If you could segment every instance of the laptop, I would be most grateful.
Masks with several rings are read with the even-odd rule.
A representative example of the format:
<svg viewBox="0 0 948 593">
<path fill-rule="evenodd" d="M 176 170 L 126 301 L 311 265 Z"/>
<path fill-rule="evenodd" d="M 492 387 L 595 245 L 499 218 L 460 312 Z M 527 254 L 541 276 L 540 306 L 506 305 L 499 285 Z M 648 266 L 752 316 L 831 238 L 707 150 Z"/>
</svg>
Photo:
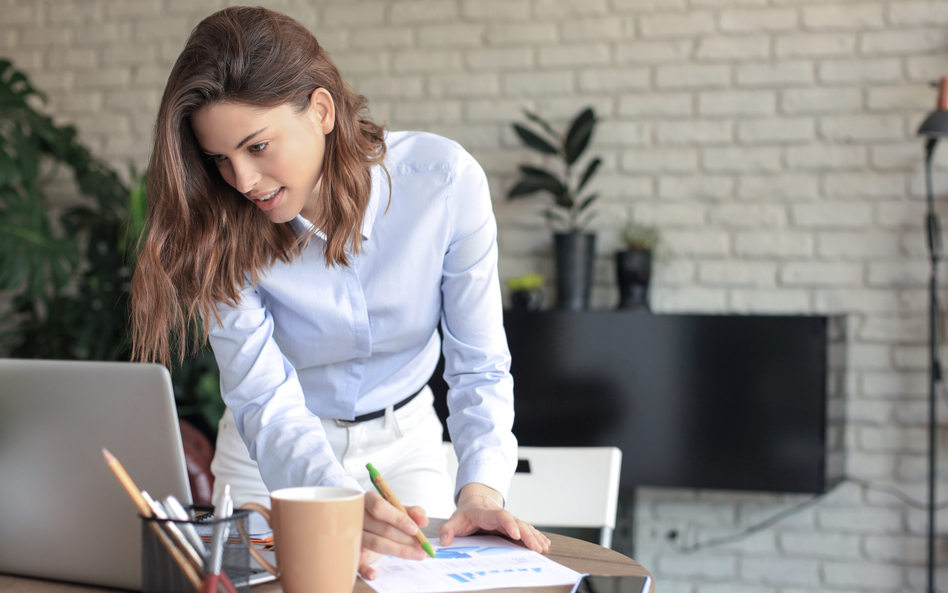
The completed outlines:
<svg viewBox="0 0 948 593">
<path fill-rule="evenodd" d="M 137 509 L 103 459 L 102 447 L 114 454 L 137 485 L 157 499 L 172 494 L 185 504 L 192 502 L 170 377 L 166 368 L 157 364 L 106 362 L 0 359 L 0 573 L 5 573 L 136 590 L 141 590 L 141 525 Z"/>
</svg>

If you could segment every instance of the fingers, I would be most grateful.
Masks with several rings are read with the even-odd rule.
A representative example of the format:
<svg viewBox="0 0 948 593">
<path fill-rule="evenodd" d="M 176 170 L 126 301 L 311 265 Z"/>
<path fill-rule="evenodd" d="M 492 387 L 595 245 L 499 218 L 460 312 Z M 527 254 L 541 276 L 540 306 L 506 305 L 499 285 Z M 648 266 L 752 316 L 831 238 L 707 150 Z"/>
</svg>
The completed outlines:
<svg viewBox="0 0 948 593">
<path fill-rule="evenodd" d="M 427 555 L 422 549 L 415 539 L 411 539 L 409 543 L 401 543 L 368 531 L 363 531 L 362 538 L 362 546 L 372 551 L 385 555 L 414 560 L 423 560 Z"/>
<path fill-rule="evenodd" d="M 376 493 L 367 493 L 365 498 L 362 546 L 367 550 L 381 554 L 403 558 L 420 560 L 427 556 L 413 536 L 418 530 L 416 520 L 426 525 L 428 521 L 423 509 L 419 507 L 411 507 L 412 518 L 391 505 Z M 367 572 L 374 572 L 373 568 Z"/>
<path fill-rule="evenodd" d="M 517 540 L 521 539 L 520 521 L 509 512 L 507 511 L 499 511 L 496 515 L 499 522 L 498 528 L 506 533 L 512 539 Z"/>
<path fill-rule="evenodd" d="M 381 557 L 381 555 L 363 547 L 360 554 L 359 567 L 358 571 L 364 580 L 372 580 L 378 577 L 378 570 L 370 565 Z"/>
<path fill-rule="evenodd" d="M 439 528 L 439 537 L 442 546 L 450 545 L 455 536 L 464 536 L 472 534 L 483 527 L 473 517 L 473 513 L 469 511 L 464 511 L 459 509 L 453 513 L 451 517 Z M 491 528 L 484 527 L 486 530 Z"/>
<path fill-rule="evenodd" d="M 439 528 L 439 537 L 441 546 L 447 546 L 451 544 L 457 531 L 457 526 L 454 517 L 458 513 L 456 513 Z"/>
<path fill-rule="evenodd" d="M 418 506 L 412 506 L 405 508 L 408 514 L 418 527 L 426 527 L 429 522 L 426 513 L 422 507 Z"/>
<path fill-rule="evenodd" d="M 540 553 L 549 552 L 550 540 L 532 525 L 515 517 L 506 510 L 498 509 L 472 509 L 462 510 L 458 509 L 439 529 L 439 534 L 442 546 L 450 545 L 454 538 L 471 534 L 479 530 L 498 531 L 503 533 L 512 539 L 522 541 L 527 548 Z"/>
<path fill-rule="evenodd" d="M 508 535 L 512 539 L 521 540 L 527 548 L 540 553 L 544 553 L 549 550 L 550 540 L 538 530 L 530 524 L 514 517 L 508 513 L 509 518 L 503 517 L 502 528 Z"/>
<path fill-rule="evenodd" d="M 408 536 L 414 536 L 419 527 L 411 517 L 403 513 L 386 501 L 379 494 L 370 492 L 365 494 L 365 503 L 366 519 L 389 526 L 393 526 Z M 417 517 L 427 523 L 427 519 L 421 507 L 412 507 Z"/>
<path fill-rule="evenodd" d="M 401 544 L 410 545 L 415 541 L 414 537 L 407 534 L 401 529 L 388 523 L 378 520 L 366 513 L 364 517 L 363 530 L 366 533 Z"/>
<path fill-rule="evenodd" d="M 542 553 L 548 552 L 551 544 L 550 540 L 538 530 L 530 524 L 520 521 L 521 541 L 530 549 L 537 552 Z"/>
</svg>

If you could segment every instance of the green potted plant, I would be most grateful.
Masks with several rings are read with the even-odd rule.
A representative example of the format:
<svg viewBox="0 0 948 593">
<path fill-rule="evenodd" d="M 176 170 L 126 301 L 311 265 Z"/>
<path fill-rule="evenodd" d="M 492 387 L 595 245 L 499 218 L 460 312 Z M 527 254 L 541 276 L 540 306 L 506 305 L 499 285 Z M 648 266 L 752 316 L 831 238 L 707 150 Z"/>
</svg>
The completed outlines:
<svg viewBox="0 0 948 593">
<path fill-rule="evenodd" d="M 543 299 L 543 295 L 542 288 L 544 283 L 544 279 L 542 275 L 535 273 L 522 276 L 509 278 L 507 282 L 511 293 L 511 301 L 514 309 L 530 311 L 538 311 L 542 305 Z"/>
<path fill-rule="evenodd" d="M 630 215 L 622 235 L 622 241 L 625 249 L 616 252 L 616 269 L 620 298 L 618 308 L 646 312 L 650 310 L 647 297 L 650 282 L 653 254 L 659 242 L 659 234 L 656 228 L 635 223 Z"/>
<path fill-rule="evenodd" d="M 0 353 L 11 357 L 101 360 L 129 360 L 127 298 L 137 250 L 137 240 L 143 228 L 147 203 L 142 176 L 131 170 L 131 184 L 126 184 L 113 169 L 79 142 L 74 127 L 60 126 L 33 106 L 47 100 L 11 62 L 0 58 L 0 290 L 12 295 L 11 307 L 0 311 Z M 171 370 L 180 416 L 194 422 L 211 437 L 224 408 L 220 395 L 216 363 L 207 348 Z M 63 165 L 70 170 L 85 201 L 62 212 L 54 224 L 43 188 Z"/>
<path fill-rule="evenodd" d="M 555 231 L 554 239 L 559 307 L 578 311 L 588 308 L 594 260 L 596 235 L 585 230 L 594 213 L 588 209 L 599 196 L 595 193 L 583 193 L 602 161 L 599 157 L 592 158 L 579 172 L 576 168 L 589 143 L 597 120 L 592 108 L 585 108 L 573 119 L 565 133 L 558 133 L 547 121 L 536 114 L 525 110 L 526 118 L 538 126 L 537 131 L 514 122 L 513 127 L 518 136 L 528 148 L 556 161 L 555 170 L 524 164 L 520 165 L 520 177 L 508 193 L 508 199 L 514 199 L 542 192 L 552 199 L 544 214 Z"/>
</svg>

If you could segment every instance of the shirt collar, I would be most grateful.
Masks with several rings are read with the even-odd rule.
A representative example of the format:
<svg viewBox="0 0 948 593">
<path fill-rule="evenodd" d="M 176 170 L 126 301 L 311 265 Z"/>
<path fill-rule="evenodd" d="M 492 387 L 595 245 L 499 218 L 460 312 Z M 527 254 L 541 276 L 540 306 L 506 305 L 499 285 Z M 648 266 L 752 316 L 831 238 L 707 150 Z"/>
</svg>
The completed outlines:
<svg viewBox="0 0 948 593">
<path fill-rule="evenodd" d="M 361 232 L 363 240 L 369 240 L 372 232 L 380 201 L 382 180 L 381 179 L 381 166 L 375 165 L 370 168 L 370 198 L 365 211 L 361 226 Z M 298 215 L 289 222 L 294 231 L 299 235 L 307 234 L 313 228 L 313 224 L 301 215 Z M 316 229 L 314 234 L 325 241 L 328 238 L 322 230 Z"/>
</svg>

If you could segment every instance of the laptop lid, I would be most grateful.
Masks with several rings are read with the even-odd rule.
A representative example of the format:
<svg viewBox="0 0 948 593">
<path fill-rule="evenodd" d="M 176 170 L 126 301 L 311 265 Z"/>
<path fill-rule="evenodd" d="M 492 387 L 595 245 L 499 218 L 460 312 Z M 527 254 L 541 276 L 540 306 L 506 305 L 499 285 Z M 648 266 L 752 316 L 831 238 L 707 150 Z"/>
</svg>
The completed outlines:
<svg viewBox="0 0 948 593">
<path fill-rule="evenodd" d="M 135 506 L 105 463 L 102 447 L 114 454 L 138 486 L 158 499 L 172 494 L 185 504 L 192 502 L 170 376 L 166 368 L 157 364 L 107 362 L 0 359 L 0 535 L 0 572 L 141 590 L 141 523 Z"/>
</svg>

